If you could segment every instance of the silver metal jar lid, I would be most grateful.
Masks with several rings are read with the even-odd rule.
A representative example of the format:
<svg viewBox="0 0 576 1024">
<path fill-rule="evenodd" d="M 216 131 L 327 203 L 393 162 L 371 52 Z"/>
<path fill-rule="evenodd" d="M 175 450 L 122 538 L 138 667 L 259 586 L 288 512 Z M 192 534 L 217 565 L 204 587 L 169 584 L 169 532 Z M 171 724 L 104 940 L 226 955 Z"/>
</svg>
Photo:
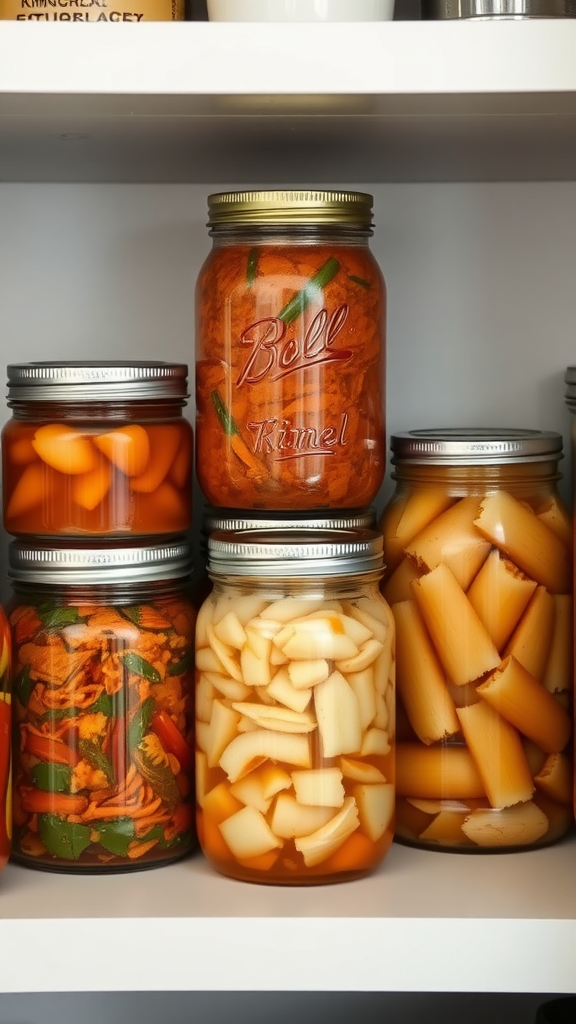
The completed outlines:
<svg viewBox="0 0 576 1024">
<path fill-rule="evenodd" d="M 482 465 L 532 463 L 562 458 L 563 437 L 558 432 L 501 428 L 447 428 L 402 432 L 392 435 L 390 445 L 394 464 L 403 463 L 426 465 Z"/>
<path fill-rule="evenodd" d="M 536 18 L 576 17 L 576 0 L 423 0 L 422 15 L 425 20 L 478 19 L 490 20 L 494 19 L 517 20 Z"/>
<path fill-rule="evenodd" d="M 158 361 L 96 361 L 46 361 L 7 365 L 8 401 L 65 401 L 140 400 L 167 398 L 182 399 L 188 398 L 188 365 Z"/>
<path fill-rule="evenodd" d="M 219 530 L 208 538 L 209 571 L 221 575 L 305 578 L 327 576 L 332 577 L 383 569 L 383 539 L 380 533 L 370 530 L 303 530 L 287 532 L 279 529 L 237 532 Z"/>
<path fill-rule="evenodd" d="M 376 514 L 373 507 L 335 511 L 297 513 L 228 509 L 210 507 L 205 510 L 202 527 L 205 534 L 223 530 L 234 532 L 244 530 L 253 530 L 340 529 L 375 528 Z"/>
<path fill-rule="evenodd" d="M 566 384 L 565 398 L 566 404 L 572 411 L 576 411 L 576 366 L 569 366 L 566 370 L 564 380 Z"/>
<path fill-rule="evenodd" d="M 108 546 L 104 543 L 87 546 L 55 547 L 45 544 L 14 541 L 8 547 L 8 577 L 13 580 L 27 583 L 68 585 L 117 584 L 178 579 L 188 576 L 192 570 L 191 548 L 187 542 L 161 543 L 144 546 L 140 545 Z"/>
</svg>

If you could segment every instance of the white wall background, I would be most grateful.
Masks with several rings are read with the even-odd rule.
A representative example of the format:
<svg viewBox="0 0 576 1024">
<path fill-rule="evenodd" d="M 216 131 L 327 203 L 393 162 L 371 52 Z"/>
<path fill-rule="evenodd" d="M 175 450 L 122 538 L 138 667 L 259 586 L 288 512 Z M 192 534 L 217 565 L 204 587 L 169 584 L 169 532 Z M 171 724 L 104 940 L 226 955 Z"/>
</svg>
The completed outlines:
<svg viewBox="0 0 576 1024">
<path fill-rule="evenodd" d="M 372 185 L 351 183 L 375 194 L 376 231 L 372 246 L 387 279 L 389 291 L 387 413 L 388 430 L 438 426 L 498 425 L 560 430 L 568 453 L 570 417 L 563 400 L 565 366 L 576 362 L 576 183 L 518 184 Z M 210 243 L 205 226 L 207 193 L 228 187 L 226 183 L 215 186 L 61 185 L 0 185 L 0 362 L 71 358 L 163 358 L 194 363 L 194 280 Z M 269 1020 L 272 1015 L 281 1024 L 298 1013 L 305 1024 L 313 1018 L 434 1024 L 456 1016 L 469 1024 L 494 1023 L 532 1024 L 539 997 L 302 996 L 161 995 L 118 995 L 0 996 L 0 1024 L 46 1024 L 99 1021 L 147 1024 L 160 1018 L 167 1024 L 193 1019 L 199 1024 Z M 5 536 L 0 543 L 0 576 L 5 594 Z M 569 458 L 563 462 L 565 498 L 569 495 Z M 379 498 L 378 509 L 391 488 L 388 480 Z M 0 400 L 0 424 L 10 413 Z M 151 935 L 151 964 L 158 954 Z M 200 523 L 201 497 L 197 501 L 196 526 Z"/>
</svg>

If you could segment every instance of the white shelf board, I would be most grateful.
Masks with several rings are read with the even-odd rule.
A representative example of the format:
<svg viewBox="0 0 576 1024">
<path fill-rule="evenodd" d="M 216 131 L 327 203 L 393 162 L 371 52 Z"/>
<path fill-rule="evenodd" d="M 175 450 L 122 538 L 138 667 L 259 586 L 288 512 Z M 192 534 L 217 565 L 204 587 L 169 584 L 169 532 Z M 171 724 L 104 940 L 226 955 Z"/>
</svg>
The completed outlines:
<svg viewBox="0 0 576 1024">
<path fill-rule="evenodd" d="M 515 22 L 417 22 L 286 25 L 211 23 L 92 25 L 0 22 L 0 180 L 218 182 L 232 177 L 240 183 L 301 181 L 568 180 L 576 179 L 576 19 Z"/>
<path fill-rule="evenodd" d="M 464 855 L 415 850 L 395 844 L 378 873 L 366 879 L 346 884 L 295 889 L 238 883 L 216 875 L 200 855 L 170 866 L 129 875 L 79 876 L 43 873 L 10 864 L 0 879 L 0 944 L 4 954 L 0 991 L 252 991 L 561 992 L 576 991 L 576 838 L 572 836 L 553 847 L 514 854 Z"/>
</svg>

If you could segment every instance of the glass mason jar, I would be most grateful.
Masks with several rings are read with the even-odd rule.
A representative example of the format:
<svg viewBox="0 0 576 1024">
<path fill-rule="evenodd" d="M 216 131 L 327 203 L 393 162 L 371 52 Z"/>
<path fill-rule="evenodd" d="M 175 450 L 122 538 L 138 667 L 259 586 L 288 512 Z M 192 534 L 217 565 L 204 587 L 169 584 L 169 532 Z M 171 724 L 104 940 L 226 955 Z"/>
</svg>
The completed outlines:
<svg viewBox="0 0 576 1024">
<path fill-rule="evenodd" d="M 179 858 L 194 848 L 193 807 L 192 701 L 194 613 L 190 599 L 190 549 L 187 543 L 177 542 L 147 546 L 54 548 L 17 541 L 9 547 L 9 573 L 15 593 L 9 616 L 12 632 L 14 679 L 14 808 L 13 858 L 31 867 L 73 872 L 105 872 L 153 867 Z"/>
<path fill-rule="evenodd" d="M 2 434 L 4 510 L 5 530 L 16 536 L 170 535 L 185 532 L 191 525 L 193 436 L 191 424 L 181 414 L 187 398 L 187 366 L 160 362 L 75 362 L 68 364 L 48 362 L 8 365 L 8 403 L 13 413 Z"/>
<path fill-rule="evenodd" d="M 369 506 L 379 490 L 385 466 L 384 382 L 386 293 L 384 280 L 367 242 L 372 232 L 372 197 L 363 193 L 300 191 L 220 193 L 209 197 L 209 226 L 214 245 L 200 272 L 196 293 L 196 460 L 199 483 L 210 504 L 241 509 L 296 510 Z"/>
<path fill-rule="evenodd" d="M 572 824 L 572 541 L 571 520 L 557 492 L 562 443 L 560 434 L 527 430 L 418 430 L 394 435 L 391 441 L 397 488 L 381 519 L 387 568 L 382 590 L 394 613 L 397 642 L 398 713 L 396 837 L 411 845 L 466 851 L 494 851 L 548 845 L 563 836 Z"/>
<path fill-rule="evenodd" d="M 11 758 L 11 644 L 10 629 L 3 610 L 0 606 L 0 871 L 4 868 L 10 855 L 12 828 Z"/>
<path fill-rule="evenodd" d="M 382 573 L 382 538 L 375 531 L 277 531 L 215 532 L 209 539 L 209 570 L 214 589 L 199 611 L 196 632 L 196 788 L 198 837 L 205 856 L 220 873 L 246 881 L 290 885 L 335 882 L 363 876 L 375 868 L 387 853 L 393 838 L 394 792 L 394 627 L 391 613 L 378 588 Z"/>
<path fill-rule="evenodd" d="M 572 474 L 571 478 L 572 486 L 572 491 L 573 509 L 576 509 L 576 401 L 576 366 L 572 366 L 567 368 L 565 376 L 566 390 L 566 403 L 572 415 L 571 422 L 571 444 Z M 576 763 L 573 779 L 573 810 L 576 819 Z M 573 519 L 573 525 L 576 524 L 576 520 Z"/>
</svg>

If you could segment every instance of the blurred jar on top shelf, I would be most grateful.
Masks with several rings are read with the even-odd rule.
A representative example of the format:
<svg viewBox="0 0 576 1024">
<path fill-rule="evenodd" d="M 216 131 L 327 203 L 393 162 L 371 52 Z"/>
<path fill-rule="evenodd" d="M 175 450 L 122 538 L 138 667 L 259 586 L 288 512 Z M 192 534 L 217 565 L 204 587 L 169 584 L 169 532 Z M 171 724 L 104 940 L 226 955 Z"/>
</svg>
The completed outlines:
<svg viewBox="0 0 576 1024">
<path fill-rule="evenodd" d="M 392 20 L 394 13 L 394 0 L 207 0 L 208 19 L 213 21 L 250 22 L 348 22 L 385 21 Z"/>
<path fill-rule="evenodd" d="M 382 516 L 386 569 L 383 592 L 395 616 L 397 640 L 398 721 L 397 768 L 397 837 L 411 845 L 467 851 L 487 851 L 543 846 L 561 838 L 573 823 L 572 800 L 572 521 L 557 491 L 563 438 L 557 433 L 526 430 L 413 430 L 391 438 L 396 489 Z"/>
<path fill-rule="evenodd" d="M 576 0 L 422 0 L 422 16 L 424 20 L 438 20 L 471 19 L 479 21 L 504 20 L 514 20 L 562 18 L 576 18 Z"/>
<path fill-rule="evenodd" d="M 181 534 L 191 526 L 193 438 L 191 424 L 182 416 L 187 397 L 187 367 L 182 364 L 134 361 L 103 362 L 81 361 L 67 363 L 43 362 L 8 365 L 8 404 L 13 412 L 2 433 L 4 528 L 11 534 L 61 537 Z"/>
<path fill-rule="evenodd" d="M 266 511 L 357 508 L 372 503 L 379 489 L 385 469 L 384 392 L 386 291 L 383 277 L 367 243 L 372 233 L 372 197 L 363 193 L 302 190 L 226 193 L 209 196 L 209 223 L 214 245 L 200 272 L 196 294 L 196 457 L 198 481 L 207 499 L 213 506 Z"/>
<path fill-rule="evenodd" d="M 106 3 L 101 0 L 82 0 L 81 5 L 74 0 L 47 0 L 42 6 L 29 4 L 28 0 L 0 0 L 0 20 L 8 20 L 42 22 L 61 22 L 126 23 L 180 21 L 185 20 L 185 0 L 116 0 L 110 0 Z"/>
</svg>

